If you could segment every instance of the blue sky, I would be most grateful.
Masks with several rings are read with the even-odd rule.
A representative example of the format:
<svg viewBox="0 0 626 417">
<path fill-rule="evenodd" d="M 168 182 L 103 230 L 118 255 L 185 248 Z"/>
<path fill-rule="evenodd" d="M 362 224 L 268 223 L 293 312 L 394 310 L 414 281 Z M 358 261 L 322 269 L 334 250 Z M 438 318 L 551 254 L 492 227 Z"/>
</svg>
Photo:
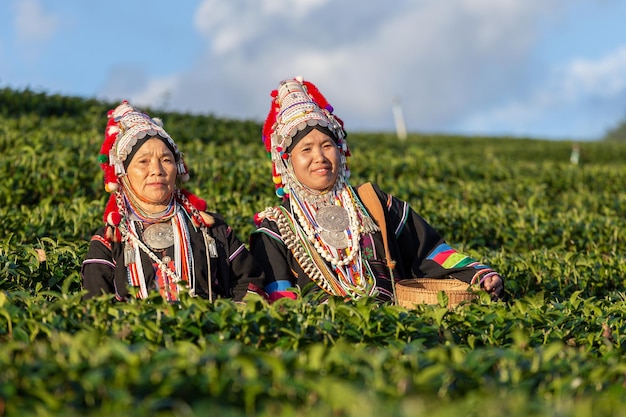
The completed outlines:
<svg viewBox="0 0 626 417">
<path fill-rule="evenodd" d="M 392 102 L 398 99 L 409 131 L 482 135 L 502 135 L 591 141 L 626 119 L 626 1 L 616 0 L 342 0 L 185 0 L 176 2 L 161 0 L 110 0 L 105 2 L 76 0 L 4 0 L 0 2 L 0 86 L 112 100 L 128 99 L 134 105 L 263 121 L 269 107 L 269 93 L 282 79 L 300 75 L 318 85 L 345 123 L 348 131 L 393 131 Z"/>
</svg>

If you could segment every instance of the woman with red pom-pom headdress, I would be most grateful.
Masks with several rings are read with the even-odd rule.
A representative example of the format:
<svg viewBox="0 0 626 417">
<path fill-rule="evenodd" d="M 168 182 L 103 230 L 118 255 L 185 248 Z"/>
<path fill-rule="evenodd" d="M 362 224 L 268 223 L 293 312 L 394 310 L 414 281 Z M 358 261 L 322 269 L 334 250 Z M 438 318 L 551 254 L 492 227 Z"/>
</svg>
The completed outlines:
<svg viewBox="0 0 626 417">
<path fill-rule="evenodd" d="M 182 154 L 159 120 L 139 111 L 125 101 L 109 112 L 104 141 L 100 151 L 99 161 L 104 173 L 105 188 L 111 195 L 105 208 L 104 225 L 93 236 L 81 271 L 87 298 L 109 293 L 120 301 L 132 296 L 144 298 L 156 290 L 169 302 L 178 301 L 182 291 L 211 300 L 222 297 L 240 300 L 250 291 L 266 295 L 261 291 L 265 274 L 220 215 L 206 211 L 206 202 L 179 186 L 190 177 Z"/>
<path fill-rule="evenodd" d="M 268 208 L 256 215 L 257 230 L 251 236 L 251 252 L 264 269 L 266 276 L 264 288 L 271 301 L 283 297 L 295 298 L 298 292 L 316 291 L 323 299 L 333 295 L 347 299 L 371 297 L 390 302 L 397 301 L 395 282 L 401 278 L 431 277 L 436 278 L 452 277 L 470 284 L 479 284 L 496 299 L 503 292 L 503 279 L 495 270 L 455 250 L 421 217 L 412 210 L 407 203 L 384 192 L 370 182 L 355 188 L 349 184 L 349 172 L 346 161 L 349 154 L 343 122 L 333 113 L 333 108 L 313 84 L 300 78 L 281 81 L 278 89 L 273 91 L 269 114 L 263 128 L 263 142 L 272 159 L 272 175 L 275 191 L 283 204 Z"/>
</svg>

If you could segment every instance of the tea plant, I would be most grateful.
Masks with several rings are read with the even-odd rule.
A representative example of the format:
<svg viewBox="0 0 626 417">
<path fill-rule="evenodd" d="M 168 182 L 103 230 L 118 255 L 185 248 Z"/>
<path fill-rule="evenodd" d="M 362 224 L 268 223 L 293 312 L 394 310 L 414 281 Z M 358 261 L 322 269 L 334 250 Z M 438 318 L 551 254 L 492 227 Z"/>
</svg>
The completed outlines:
<svg viewBox="0 0 626 417">
<path fill-rule="evenodd" d="M 0 415 L 77 415 L 246 415 L 445 416 L 468 415 L 495 416 L 619 416 L 626 412 L 626 322 L 625 196 L 624 191 L 626 144 L 618 142 L 582 143 L 581 164 L 570 164 L 571 143 L 528 139 L 412 135 L 401 143 L 393 135 L 350 132 L 352 184 L 373 180 L 384 190 L 406 200 L 453 245 L 495 267 L 506 279 L 504 301 L 492 302 L 487 295 L 453 309 L 435 305 L 420 305 L 411 310 L 366 299 L 348 302 L 333 298 L 323 305 L 310 298 L 269 303 L 251 296 L 244 305 L 221 299 L 213 303 L 185 296 L 174 306 L 155 296 L 143 301 L 115 303 L 105 296 L 87 301 L 82 300 L 80 269 L 92 233 L 102 225 L 102 212 L 107 196 L 97 160 L 108 110 L 116 104 L 29 92 L 1 89 L 0 104 L 0 244 Z M 160 117 L 185 154 L 192 176 L 186 187 L 208 201 L 209 210 L 221 213 L 244 242 L 253 228 L 253 213 L 278 203 L 271 180 L 271 166 L 260 140 L 260 123 L 148 110 Z"/>
</svg>

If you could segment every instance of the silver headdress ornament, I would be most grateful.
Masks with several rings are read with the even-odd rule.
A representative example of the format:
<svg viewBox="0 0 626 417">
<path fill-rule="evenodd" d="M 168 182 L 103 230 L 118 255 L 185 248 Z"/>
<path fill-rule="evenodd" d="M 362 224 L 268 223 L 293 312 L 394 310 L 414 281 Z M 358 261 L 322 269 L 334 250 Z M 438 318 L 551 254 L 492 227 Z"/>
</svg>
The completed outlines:
<svg viewBox="0 0 626 417">
<path fill-rule="evenodd" d="M 327 129 L 332 133 L 341 153 L 342 172 L 338 181 L 343 181 L 349 177 L 349 171 L 346 166 L 346 157 L 350 155 L 345 139 L 346 135 L 343 126 L 343 122 L 333 114 L 333 108 L 314 85 L 300 77 L 281 81 L 277 90 L 272 91 L 273 98 L 271 108 L 263 128 L 263 141 L 271 157 L 273 164 L 273 178 L 276 188 L 276 194 L 280 197 L 287 198 L 291 184 L 287 170 L 288 166 L 287 161 L 289 157 L 287 150 L 292 145 L 293 139 L 298 133 L 308 127 L 319 126 Z"/>
<path fill-rule="evenodd" d="M 99 161 L 105 175 L 105 189 L 109 192 L 116 191 L 119 185 L 118 178 L 125 175 L 124 163 L 139 140 L 149 137 L 158 137 L 165 141 L 173 151 L 178 164 L 178 175 L 181 180 L 186 182 L 190 177 L 182 155 L 174 141 L 164 129 L 161 120 L 157 118 L 152 118 L 148 115 L 137 110 L 125 100 L 114 109 L 108 112 L 108 121 L 105 132 L 105 139 L 100 152 Z"/>
</svg>

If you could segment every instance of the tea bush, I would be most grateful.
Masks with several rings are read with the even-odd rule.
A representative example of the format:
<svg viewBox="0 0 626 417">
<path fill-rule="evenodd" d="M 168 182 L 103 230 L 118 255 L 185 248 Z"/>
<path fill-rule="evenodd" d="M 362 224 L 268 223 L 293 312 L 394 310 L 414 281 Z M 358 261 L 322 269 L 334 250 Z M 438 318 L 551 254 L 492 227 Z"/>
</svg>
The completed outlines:
<svg viewBox="0 0 626 417">
<path fill-rule="evenodd" d="M 333 299 L 322 305 L 312 299 L 282 300 L 271 305 L 254 296 L 244 305 L 221 299 L 213 304 L 185 296 L 177 306 L 164 303 L 157 297 L 115 305 L 106 297 L 82 302 L 80 268 L 91 235 L 102 223 L 102 211 L 107 197 L 97 159 L 110 103 L 4 89 L 0 93 L 0 228 L 0 405 L 0 415 L 136 415 L 268 415 L 414 416 L 500 415 L 521 416 L 617 416 L 626 413 L 626 320 L 625 198 L 624 183 L 626 144 L 616 141 L 581 143 L 581 163 L 573 166 L 569 160 L 572 143 L 518 138 L 462 137 L 412 134 L 402 143 L 391 134 L 350 132 L 352 184 L 371 181 L 408 202 L 455 246 L 496 267 L 506 278 L 505 301 L 493 302 L 486 296 L 451 310 L 438 305 L 421 305 L 412 310 L 390 305 L 380 306 L 367 299 L 349 302 Z M 149 112 L 160 117 L 185 154 L 193 178 L 185 186 L 208 201 L 209 209 L 222 213 L 244 242 L 253 228 L 253 213 L 276 203 L 268 160 L 260 139 L 259 122 L 224 120 L 209 115 Z"/>
</svg>

